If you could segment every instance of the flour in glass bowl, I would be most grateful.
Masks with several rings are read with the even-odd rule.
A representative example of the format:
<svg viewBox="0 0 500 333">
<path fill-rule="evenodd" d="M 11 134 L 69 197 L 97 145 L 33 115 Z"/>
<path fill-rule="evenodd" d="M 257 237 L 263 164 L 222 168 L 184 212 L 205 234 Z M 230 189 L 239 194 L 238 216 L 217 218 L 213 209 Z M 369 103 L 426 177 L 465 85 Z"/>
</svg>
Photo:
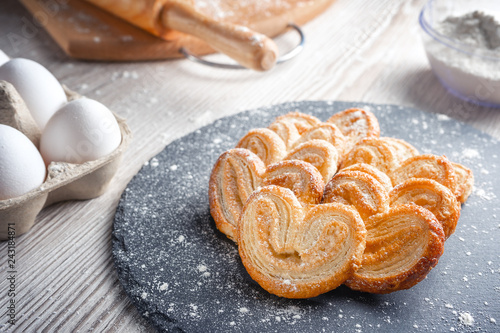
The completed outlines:
<svg viewBox="0 0 500 333">
<path fill-rule="evenodd" d="M 492 16 L 480 11 L 476 11 L 460 16 L 449 16 L 434 27 L 435 31 L 445 37 L 439 42 L 426 42 L 426 49 L 429 60 L 434 71 L 447 87 L 452 89 L 452 91 L 472 101 L 500 106 L 500 23 Z M 458 47 L 463 51 L 457 51 Z"/>
</svg>

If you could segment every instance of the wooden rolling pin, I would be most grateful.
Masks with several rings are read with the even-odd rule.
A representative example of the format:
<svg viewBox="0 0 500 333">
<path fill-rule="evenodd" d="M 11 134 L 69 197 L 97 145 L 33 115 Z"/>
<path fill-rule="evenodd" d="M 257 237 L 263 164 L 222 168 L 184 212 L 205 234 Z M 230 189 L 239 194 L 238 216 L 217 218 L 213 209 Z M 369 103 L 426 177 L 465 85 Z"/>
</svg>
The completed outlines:
<svg viewBox="0 0 500 333">
<path fill-rule="evenodd" d="M 182 0 L 86 0 L 89 2 L 141 28 L 157 36 L 167 39 L 172 30 L 190 34 L 203 40 L 216 50 L 229 56 L 245 67 L 259 71 L 265 71 L 270 69 L 275 65 L 278 54 L 277 46 L 271 39 L 264 35 L 253 31 L 245 27 L 223 22 L 217 21 L 195 10 L 192 1 Z"/>
</svg>

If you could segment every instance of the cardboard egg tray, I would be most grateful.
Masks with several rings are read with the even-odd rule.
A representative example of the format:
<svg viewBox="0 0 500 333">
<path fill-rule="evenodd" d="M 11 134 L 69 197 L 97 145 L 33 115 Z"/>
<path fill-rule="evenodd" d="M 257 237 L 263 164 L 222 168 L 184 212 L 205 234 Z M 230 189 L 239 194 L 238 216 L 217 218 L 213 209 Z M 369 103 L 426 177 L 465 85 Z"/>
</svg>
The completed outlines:
<svg viewBox="0 0 500 333">
<path fill-rule="evenodd" d="M 23 234 L 31 229 L 39 212 L 45 207 L 57 202 L 68 200 L 81 200 L 94 198 L 99 196 L 105 192 L 118 168 L 123 153 L 126 149 L 132 137 L 131 132 L 124 119 L 114 114 L 121 131 L 122 140 L 118 148 L 110 154 L 99 159 L 81 164 L 76 164 L 57 162 L 53 162 L 48 166 L 46 179 L 41 186 L 21 196 L 5 200 L 0 200 L 0 240 L 8 240 L 8 226 L 15 227 L 16 236 Z M 24 134 L 39 148 L 40 132 L 21 97 L 12 85 L 4 81 L 0 81 L 0 123 L 16 128 Z M 69 101 L 83 97 L 65 87 L 64 88 Z"/>
</svg>

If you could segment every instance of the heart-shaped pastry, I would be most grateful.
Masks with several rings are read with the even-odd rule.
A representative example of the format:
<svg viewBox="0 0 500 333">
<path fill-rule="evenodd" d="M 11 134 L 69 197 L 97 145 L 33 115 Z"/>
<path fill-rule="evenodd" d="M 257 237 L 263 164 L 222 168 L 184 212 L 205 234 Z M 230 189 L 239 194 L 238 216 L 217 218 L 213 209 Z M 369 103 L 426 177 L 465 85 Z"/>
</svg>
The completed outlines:
<svg viewBox="0 0 500 333">
<path fill-rule="evenodd" d="M 300 138 L 294 143 L 294 147 L 296 147 L 303 143 L 313 140 L 323 140 L 328 142 L 334 146 L 341 157 L 343 155 L 346 145 L 346 138 L 338 128 L 333 124 L 327 123 L 323 123 L 310 128 L 309 130 L 302 134 Z"/>
<path fill-rule="evenodd" d="M 388 193 L 382 184 L 373 177 L 366 173 L 359 171 L 341 171 L 332 178 L 325 187 L 323 198 L 323 203 L 330 203 L 335 202 L 353 206 L 359 213 L 363 220 L 365 220 L 374 214 L 385 212 L 389 206 Z"/>
<path fill-rule="evenodd" d="M 246 149 L 236 148 L 224 152 L 218 159 L 212 171 L 209 183 L 209 195 L 210 211 L 218 229 L 234 241 L 236 240 L 236 228 L 244 203 L 254 190 L 260 186 L 261 181 L 266 169 L 264 164 L 258 156 Z"/>
<path fill-rule="evenodd" d="M 474 181 L 474 177 L 472 171 L 468 168 L 458 163 L 451 162 L 454 169 L 457 182 L 457 186 L 456 193 L 457 198 L 461 203 L 465 203 L 471 193 L 473 189 Z"/>
<path fill-rule="evenodd" d="M 454 168 L 451 162 L 444 156 L 440 156 L 429 154 L 425 154 L 412 157 L 402 162 L 400 167 L 396 169 L 391 173 L 389 173 L 393 184 L 395 186 L 402 183 L 408 179 L 413 178 L 425 178 L 434 180 L 450 189 L 454 193 L 456 194 L 457 186 L 457 181 Z"/>
<path fill-rule="evenodd" d="M 286 156 L 287 152 L 286 146 L 282 139 L 273 131 L 267 128 L 260 128 L 251 130 L 240 140 L 236 146 L 236 148 L 244 148 L 249 150 L 258 156 L 263 161 L 266 166 L 281 161 Z"/>
<path fill-rule="evenodd" d="M 368 164 L 364 163 L 358 163 L 342 169 L 342 172 L 347 171 L 358 171 L 366 173 L 374 178 L 385 188 L 388 193 L 392 190 L 392 183 L 390 179 L 387 175 L 376 168 Z"/>
<path fill-rule="evenodd" d="M 359 163 L 363 163 L 371 165 L 376 168 L 385 173 L 388 174 L 394 170 L 399 166 L 398 158 L 395 151 L 393 149 L 392 144 L 388 143 L 384 138 L 377 138 L 371 137 L 360 140 L 350 151 L 345 158 L 342 164 L 342 168 L 344 168 Z"/>
<path fill-rule="evenodd" d="M 291 149 L 296 141 L 301 137 L 298 130 L 294 123 L 290 121 L 276 121 L 271 124 L 268 128 L 275 132 L 281 138 L 285 144 L 287 151 Z"/>
<path fill-rule="evenodd" d="M 332 123 L 336 125 L 344 135 L 348 137 L 349 146 L 352 147 L 361 139 L 371 137 L 379 137 L 380 133 L 380 129 L 378 121 L 374 114 L 369 111 L 357 108 L 345 110 L 334 115 L 327 120 L 328 123 Z"/>
<path fill-rule="evenodd" d="M 308 130 L 313 127 L 317 125 L 321 124 L 321 121 L 317 118 L 313 116 L 306 114 L 298 112 L 291 112 L 281 116 L 277 117 L 271 125 L 272 127 L 275 122 L 284 122 L 292 124 L 295 126 L 299 133 L 301 135 Z"/>
<path fill-rule="evenodd" d="M 316 167 L 323 177 L 325 183 L 329 181 L 337 171 L 339 160 L 339 155 L 335 147 L 327 141 L 321 140 L 311 140 L 299 145 L 290 151 L 286 158 L 288 160 L 300 160 L 311 164 Z"/>
<path fill-rule="evenodd" d="M 430 179 L 418 178 L 412 178 L 396 186 L 389 194 L 390 206 L 395 206 L 403 204 L 408 204 L 412 203 L 427 209 L 434 214 L 434 215 L 441 224 L 446 238 L 454 233 L 460 214 L 460 204 L 453 193 L 446 187 Z"/>
<path fill-rule="evenodd" d="M 391 146 L 398 162 L 399 165 L 405 160 L 412 157 L 419 155 L 418 150 L 413 146 L 407 142 L 403 140 L 389 137 L 384 137 L 380 139 L 382 139 Z"/>
<path fill-rule="evenodd" d="M 346 281 L 346 285 L 353 290 L 374 293 L 388 293 L 409 288 L 422 281 L 437 263 L 444 250 L 445 237 L 441 225 L 430 211 L 415 205 L 402 205 L 389 208 L 387 212 L 375 215 L 364 222 L 367 230 L 366 247 L 363 257 L 362 266 L 353 276 Z"/>
<path fill-rule="evenodd" d="M 304 208 L 290 190 L 275 186 L 268 186 L 255 191 L 249 198 L 246 203 L 238 225 L 238 246 L 240 257 L 249 275 L 267 291 L 276 295 L 289 298 L 304 298 L 313 297 L 338 287 L 358 269 L 365 245 L 366 230 L 360 216 L 353 208 L 340 204 L 325 204 Z"/>
<path fill-rule="evenodd" d="M 305 206 L 312 204 L 318 204 L 322 198 L 324 186 L 324 182 L 320 173 L 315 167 L 306 162 L 294 160 L 281 161 L 266 168 L 260 158 L 248 150 L 240 148 L 236 148 L 223 153 L 216 162 L 210 178 L 209 187 L 209 198 L 211 213 L 218 229 L 236 242 L 236 229 L 244 205 L 250 194 L 261 186 L 274 185 L 290 189 L 297 197 L 299 202 Z"/>
<path fill-rule="evenodd" d="M 301 203 L 304 205 L 315 204 L 319 204 L 323 198 L 324 182 L 322 176 L 316 168 L 310 164 L 299 160 L 285 160 L 269 166 L 264 174 L 262 182 L 262 186 L 275 185 L 290 189 Z"/>
</svg>

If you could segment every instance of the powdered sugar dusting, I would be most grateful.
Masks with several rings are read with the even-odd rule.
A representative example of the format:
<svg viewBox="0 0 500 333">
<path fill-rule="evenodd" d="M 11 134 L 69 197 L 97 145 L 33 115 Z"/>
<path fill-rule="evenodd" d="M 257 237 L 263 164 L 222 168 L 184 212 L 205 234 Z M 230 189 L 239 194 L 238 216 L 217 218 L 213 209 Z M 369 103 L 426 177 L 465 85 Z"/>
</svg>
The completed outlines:
<svg viewBox="0 0 500 333">
<path fill-rule="evenodd" d="M 478 150 L 470 148 L 465 148 L 462 153 L 465 158 L 480 158 L 480 154 L 479 154 Z"/>
<path fill-rule="evenodd" d="M 473 326 L 474 322 L 474 318 L 473 317 L 470 313 L 466 312 L 463 312 L 459 314 L 459 322 L 466 326 Z"/>
</svg>

